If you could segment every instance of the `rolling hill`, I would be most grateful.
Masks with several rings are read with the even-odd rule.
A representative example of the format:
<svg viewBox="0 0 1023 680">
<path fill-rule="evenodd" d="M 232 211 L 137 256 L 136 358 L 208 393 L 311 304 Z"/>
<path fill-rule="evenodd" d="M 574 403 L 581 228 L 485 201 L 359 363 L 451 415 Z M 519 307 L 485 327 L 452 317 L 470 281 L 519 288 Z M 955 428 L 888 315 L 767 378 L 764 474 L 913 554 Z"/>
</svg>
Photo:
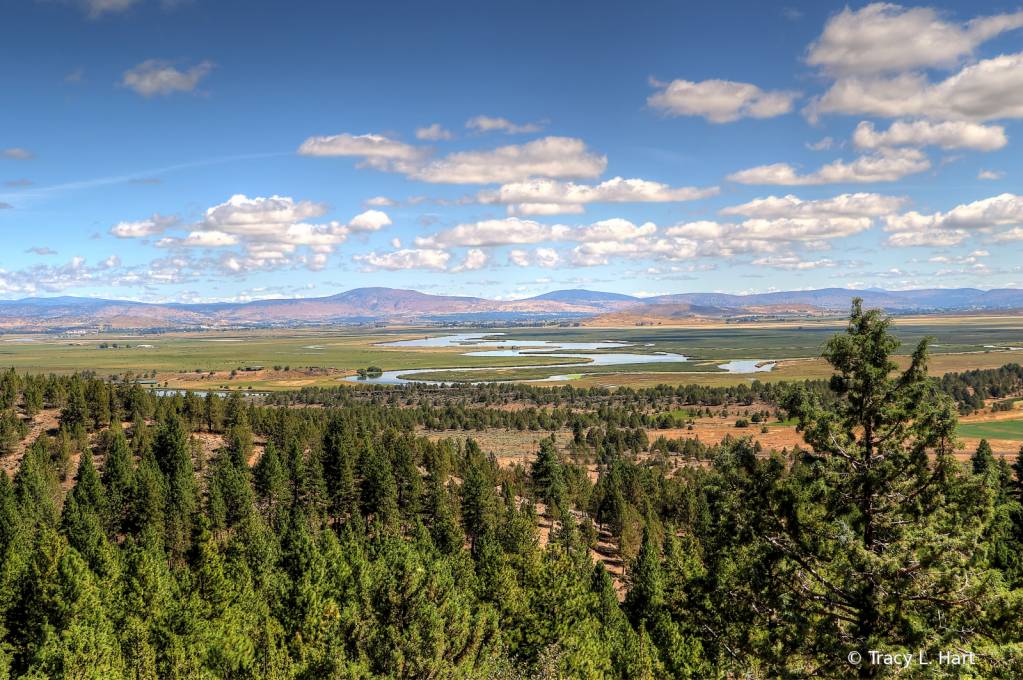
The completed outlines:
<svg viewBox="0 0 1023 680">
<path fill-rule="evenodd" d="M 176 328 L 206 326 L 239 326 L 370 321 L 410 322 L 444 320 L 511 320 L 533 318 L 578 318 L 602 315 L 605 321 L 628 318 L 710 318 L 723 316 L 809 313 L 847 310 L 854 295 L 861 295 L 868 307 L 881 307 L 894 312 L 1010 309 L 1023 307 L 1023 290 L 935 289 L 907 291 L 828 289 L 737 295 L 718 293 L 685 293 L 643 298 L 617 293 L 583 290 L 560 290 L 517 301 L 496 301 L 478 297 L 431 295 L 415 291 L 377 287 L 355 289 L 323 298 L 271 299 L 242 303 L 187 304 L 177 303 L 159 304 L 67 296 L 0 301 L 0 331 L 26 331 L 91 326 L 118 328 Z"/>
</svg>

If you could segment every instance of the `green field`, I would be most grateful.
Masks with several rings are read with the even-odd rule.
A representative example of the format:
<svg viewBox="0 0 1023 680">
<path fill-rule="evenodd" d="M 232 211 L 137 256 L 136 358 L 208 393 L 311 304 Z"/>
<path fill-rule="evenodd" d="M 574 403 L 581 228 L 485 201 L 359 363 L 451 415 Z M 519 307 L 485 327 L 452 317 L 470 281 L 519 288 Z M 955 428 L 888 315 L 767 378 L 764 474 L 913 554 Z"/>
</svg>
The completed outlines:
<svg viewBox="0 0 1023 680">
<path fill-rule="evenodd" d="M 959 425 L 958 431 L 959 437 L 972 438 L 979 438 L 1023 441 L 1023 420 L 985 423 L 963 424 Z"/>
<path fill-rule="evenodd" d="M 348 331 L 328 332 L 319 329 L 314 331 L 210 333 L 173 333 L 133 336 L 104 333 L 77 339 L 41 337 L 29 342 L 16 342 L 9 338 L 0 339 L 0 365 L 33 372 L 66 372 L 86 369 L 104 373 L 157 370 L 162 372 L 196 371 L 225 371 L 255 365 L 271 366 L 280 365 L 293 368 L 322 367 L 348 368 L 352 373 L 356 368 L 378 365 L 387 370 L 523 365 L 524 361 L 518 357 L 462 357 L 470 348 L 386 348 L 377 345 L 396 340 L 425 336 L 422 330 L 388 333 Z M 539 356 L 528 359 L 529 364 L 557 365 L 579 362 L 575 359 Z M 129 344 L 131 348 L 98 348 L 101 343 Z M 137 345 L 152 345 L 143 349 Z M 435 331 L 435 335 L 449 334 Z M 32 337 L 18 335 L 11 338 Z"/>
<path fill-rule="evenodd" d="M 795 426 L 799 424 L 799 418 L 792 418 L 787 420 L 765 423 L 770 427 L 790 427 Z"/>
</svg>

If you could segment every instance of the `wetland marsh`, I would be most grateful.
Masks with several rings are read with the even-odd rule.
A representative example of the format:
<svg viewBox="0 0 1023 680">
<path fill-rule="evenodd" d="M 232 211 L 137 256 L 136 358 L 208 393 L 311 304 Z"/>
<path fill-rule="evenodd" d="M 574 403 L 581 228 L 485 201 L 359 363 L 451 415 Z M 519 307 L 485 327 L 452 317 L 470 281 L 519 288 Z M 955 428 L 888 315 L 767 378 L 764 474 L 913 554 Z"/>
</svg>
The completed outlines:
<svg viewBox="0 0 1023 680">
<path fill-rule="evenodd" d="M 778 380 L 824 377 L 828 372 L 819 359 L 822 343 L 845 327 L 840 320 L 804 320 L 781 324 L 717 324 L 696 326 L 607 328 L 523 327 L 478 330 L 430 327 L 349 327 L 149 334 L 103 333 L 73 337 L 21 334 L 1 338 L 0 364 L 32 373 L 65 373 L 87 369 L 102 374 L 151 374 L 171 388 L 271 390 L 330 384 L 356 377 L 357 370 L 375 366 L 383 370 L 375 382 L 427 381 L 432 382 L 537 381 L 608 385 L 672 383 L 734 384 L 757 378 Z M 896 333 L 904 343 L 899 355 L 906 356 L 921 337 L 934 336 L 932 372 L 961 371 L 1023 361 L 1023 324 L 1018 317 L 944 317 L 936 315 L 898 318 Z"/>
</svg>

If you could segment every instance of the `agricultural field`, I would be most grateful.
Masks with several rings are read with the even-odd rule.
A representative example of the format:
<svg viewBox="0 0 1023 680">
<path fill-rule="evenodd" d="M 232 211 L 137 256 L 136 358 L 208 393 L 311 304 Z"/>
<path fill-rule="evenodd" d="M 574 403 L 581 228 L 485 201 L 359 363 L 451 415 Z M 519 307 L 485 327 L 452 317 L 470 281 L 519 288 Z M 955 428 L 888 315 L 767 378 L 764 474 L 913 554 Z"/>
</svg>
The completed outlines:
<svg viewBox="0 0 1023 680">
<path fill-rule="evenodd" d="M 1002 421 L 986 423 L 964 423 L 959 426 L 959 435 L 963 438 L 997 440 L 1023 441 L 1023 420 L 1016 420 L 1012 421 Z"/>
</svg>

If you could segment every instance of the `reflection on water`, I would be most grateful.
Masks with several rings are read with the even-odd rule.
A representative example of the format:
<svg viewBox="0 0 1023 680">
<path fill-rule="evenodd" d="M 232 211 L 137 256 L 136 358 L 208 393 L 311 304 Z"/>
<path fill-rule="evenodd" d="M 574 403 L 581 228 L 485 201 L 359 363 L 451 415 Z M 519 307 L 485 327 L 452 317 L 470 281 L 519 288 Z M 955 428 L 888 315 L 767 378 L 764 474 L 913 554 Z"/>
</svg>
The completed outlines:
<svg viewBox="0 0 1023 680">
<path fill-rule="evenodd" d="M 184 396 L 188 390 L 178 389 L 154 389 L 149 391 L 158 396 L 175 396 L 179 395 Z M 267 392 L 244 391 L 238 390 L 243 396 L 267 396 Z M 218 396 L 227 398 L 234 390 L 219 391 L 221 390 L 214 390 L 213 393 Z M 191 390 L 194 395 L 203 398 L 207 397 L 208 391 L 202 390 Z"/>
<path fill-rule="evenodd" d="M 747 373 L 770 372 L 774 367 L 776 362 L 767 362 L 755 360 L 742 360 L 740 361 L 734 361 L 719 365 L 718 368 L 725 370 L 730 373 L 747 374 Z"/>
<path fill-rule="evenodd" d="M 621 365 L 678 362 L 684 362 L 688 360 L 684 355 L 661 352 L 650 354 L 617 353 L 599 354 L 581 353 L 586 351 L 632 347 L 630 343 L 618 341 L 610 341 L 583 343 L 501 339 L 493 339 L 504 333 L 485 334 L 460 334 L 384 343 L 380 346 L 393 347 L 429 347 L 498 348 L 463 353 L 462 356 L 479 357 L 520 357 L 527 358 L 554 357 L 581 360 L 577 363 L 559 364 L 557 368 L 584 366 Z M 382 384 L 404 384 L 410 382 L 425 382 L 429 384 L 440 384 L 440 381 L 416 381 L 414 375 L 435 372 L 440 370 L 456 372 L 514 369 L 552 368 L 544 365 L 523 365 L 518 366 L 399 370 L 366 377 L 350 376 L 344 380 Z M 541 380 L 548 381 L 556 378 L 550 377 Z"/>
<path fill-rule="evenodd" d="M 622 341 L 608 341 L 589 343 L 558 342 L 530 340 L 488 339 L 506 335 L 502 333 L 489 333 L 487 334 L 460 334 L 384 343 L 378 346 L 389 347 L 497 347 L 511 348 L 513 351 L 520 347 L 528 347 L 533 354 L 542 352 L 545 356 L 549 351 L 566 350 L 571 351 L 607 349 L 630 346 L 630 344 Z M 518 354 L 499 354 L 494 356 L 515 356 Z"/>
<path fill-rule="evenodd" d="M 641 354 L 621 352 L 597 354 L 586 353 L 587 350 L 626 349 L 634 345 L 621 341 L 609 341 L 582 343 L 533 340 L 515 340 L 504 338 L 504 333 L 467 333 L 382 343 L 381 347 L 458 347 L 467 349 L 494 348 L 464 352 L 461 356 L 478 357 L 521 357 L 525 358 L 554 357 L 581 360 L 577 363 L 562 364 L 555 367 L 539 365 L 457 368 L 442 369 L 438 368 L 385 371 L 381 374 L 363 378 L 354 375 L 343 379 L 347 381 L 381 384 L 401 384 L 416 382 L 437 385 L 440 381 L 416 380 L 415 375 L 443 371 L 448 372 L 489 371 L 507 369 L 569 368 L 583 366 L 612 366 L 685 362 L 689 360 L 684 355 L 664 352 Z M 770 371 L 774 364 L 770 363 L 757 367 L 760 361 L 734 361 L 719 367 L 731 373 L 749 373 Z M 537 381 L 569 380 L 569 375 L 555 375 Z M 642 346 L 650 347 L 653 343 Z"/>
</svg>

